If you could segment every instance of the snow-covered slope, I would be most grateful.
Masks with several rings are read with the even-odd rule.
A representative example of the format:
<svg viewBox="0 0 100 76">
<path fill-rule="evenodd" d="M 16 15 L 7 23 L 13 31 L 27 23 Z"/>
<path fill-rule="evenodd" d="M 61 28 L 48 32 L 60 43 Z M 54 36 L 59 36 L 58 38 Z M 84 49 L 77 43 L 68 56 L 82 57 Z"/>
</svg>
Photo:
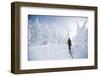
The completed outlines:
<svg viewBox="0 0 100 76">
<path fill-rule="evenodd" d="M 53 20 L 54 23 L 45 23 L 46 19 L 44 21 L 44 24 L 41 24 L 39 20 L 39 16 L 37 16 L 37 17 L 33 22 L 32 20 L 34 19 L 29 19 L 29 23 L 28 24 L 29 27 L 28 40 L 29 38 L 28 42 L 29 46 L 28 47 L 29 51 L 28 49 L 28 59 L 31 60 L 45 60 L 62 59 L 72 59 L 72 57 L 73 56 L 73 59 L 88 58 L 88 27 L 87 23 L 88 18 L 86 17 L 68 17 L 64 18 L 66 17 L 59 19 L 61 18 L 57 18 L 57 23 L 55 19 L 55 23 Z M 73 55 L 71 56 L 71 52 L 70 54 L 69 51 L 67 41 L 70 36 L 72 44 L 71 50 L 72 54 Z M 46 18 L 48 18 L 48 19 L 52 17 L 51 16 Z M 73 26 L 74 28 L 71 27 Z M 44 17 L 42 18 L 44 19 Z M 42 21 L 43 23 L 43 20 Z M 50 25 L 51 24 L 53 25 Z M 64 25 L 61 25 L 62 24 Z"/>
<path fill-rule="evenodd" d="M 30 47 L 29 50 L 29 60 L 48 60 L 61 59 L 71 59 L 71 57 L 68 51 L 68 48 L 66 44 L 62 45 L 56 44 L 49 44 L 45 45 L 38 46 Z"/>
</svg>

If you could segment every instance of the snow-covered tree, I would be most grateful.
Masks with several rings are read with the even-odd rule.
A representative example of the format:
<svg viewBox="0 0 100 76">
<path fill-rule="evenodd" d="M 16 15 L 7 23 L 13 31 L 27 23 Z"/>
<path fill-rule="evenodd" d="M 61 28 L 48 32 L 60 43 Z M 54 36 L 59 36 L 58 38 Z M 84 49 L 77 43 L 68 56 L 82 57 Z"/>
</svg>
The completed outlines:
<svg viewBox="0 0 100 76">
<path fill-rule="evenodd" d="M 80 28 L 79 23 L 77 23 L 77 33 L 73 39 L 74 43 L 75 42 L 74 46 L 74 50 L 76 50 L 75 53 L 76 57 L 80 57 L 83 58 L 88 57 L 88 28 L 86 27 L 87 21 L 87 19 Z"/>
<path fill-rule="evenodd" d="M 29 21 L 29 45 L 34 45 L 39 44 L 38 38 L 39 39 L 42 37 L 39 37 L 39 34 L 41 26 L 38 20 L 39 18 L 38 16 L 36 20 L 34 23 L 31 21 Z"/>
</svg>

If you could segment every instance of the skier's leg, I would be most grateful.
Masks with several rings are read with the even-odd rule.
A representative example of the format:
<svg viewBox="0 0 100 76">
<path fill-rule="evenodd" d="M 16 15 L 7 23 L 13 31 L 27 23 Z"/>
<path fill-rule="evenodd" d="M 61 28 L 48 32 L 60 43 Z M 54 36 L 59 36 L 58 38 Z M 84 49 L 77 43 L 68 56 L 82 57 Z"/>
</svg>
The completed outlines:
<svg viewBox="0 0 100 76">
<path fill-rule="evenodd" d="M 71 52 L 71 47 L 69 48 L 70 52 L 71 53 L 69 53 L 72 58 L 73 58 L 72 51 Z"/>
<path fill-rule="evenodd" d="M 71 49 L 69 45 L 69 55 L 71 53 Z"/>
<path fill-rule="evenodd" d="M 68 51 L 70 55 L 70 47 L 68 45 Z"/>
</svg>

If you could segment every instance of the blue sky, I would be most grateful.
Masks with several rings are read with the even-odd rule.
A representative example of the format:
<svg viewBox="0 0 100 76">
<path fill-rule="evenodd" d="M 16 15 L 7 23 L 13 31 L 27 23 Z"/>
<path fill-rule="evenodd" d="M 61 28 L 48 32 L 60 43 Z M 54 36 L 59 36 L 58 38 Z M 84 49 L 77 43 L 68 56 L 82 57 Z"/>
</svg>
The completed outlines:
<svg viewBox="0 0 100 76">
<path fill-rule="evenodd" d="M 38 16 L 39 18 L 39 22 L 42 24 L 49 23 L 47 24 L 52 25 L 52 23 L 56 23 L 54 22 L 58 23 L 57 22 L 62 20 L 62 18 L 66 18 L 67 17 L 57 16 L 53 16 L 41 15 L 28 15 L 28 20 L 32 20 L 33 23 L 35 21 Z"/>
<path fill-rule="evenodd" d="M 70 22 L 71 19 L 73 23 L 73 17 L 75 20 L 75 18 L 79 20 L 81 19 L 88 18 L 86 17 L 77 17 L 63 16 L 56 16 L 42 15 L 28 15 L 28 20 L 32 20 L 30 21 L 34 22 L 38 16 L 39 18 L 39 22 L 42 24 L 49 23 L 47 24 L 58 23 L 65 23 Z M 67 26 L 67 25 L 66 24 L 66 26 Z"/>
</svg>

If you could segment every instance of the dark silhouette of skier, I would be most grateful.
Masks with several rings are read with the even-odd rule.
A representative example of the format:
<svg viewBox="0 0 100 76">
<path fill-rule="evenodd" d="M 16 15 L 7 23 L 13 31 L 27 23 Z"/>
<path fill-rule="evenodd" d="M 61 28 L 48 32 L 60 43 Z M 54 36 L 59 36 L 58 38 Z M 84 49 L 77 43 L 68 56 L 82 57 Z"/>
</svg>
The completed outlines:
<svg viewBox="0 0 100 76">
<path fill-rule="evenodd" d="M 69 50 L 69 53 L 72 58 L 73 58 L 71 48 L 72 45 L 71 40 L 72 39 L 68 38 L 67 42 Z"/>
</svg>

